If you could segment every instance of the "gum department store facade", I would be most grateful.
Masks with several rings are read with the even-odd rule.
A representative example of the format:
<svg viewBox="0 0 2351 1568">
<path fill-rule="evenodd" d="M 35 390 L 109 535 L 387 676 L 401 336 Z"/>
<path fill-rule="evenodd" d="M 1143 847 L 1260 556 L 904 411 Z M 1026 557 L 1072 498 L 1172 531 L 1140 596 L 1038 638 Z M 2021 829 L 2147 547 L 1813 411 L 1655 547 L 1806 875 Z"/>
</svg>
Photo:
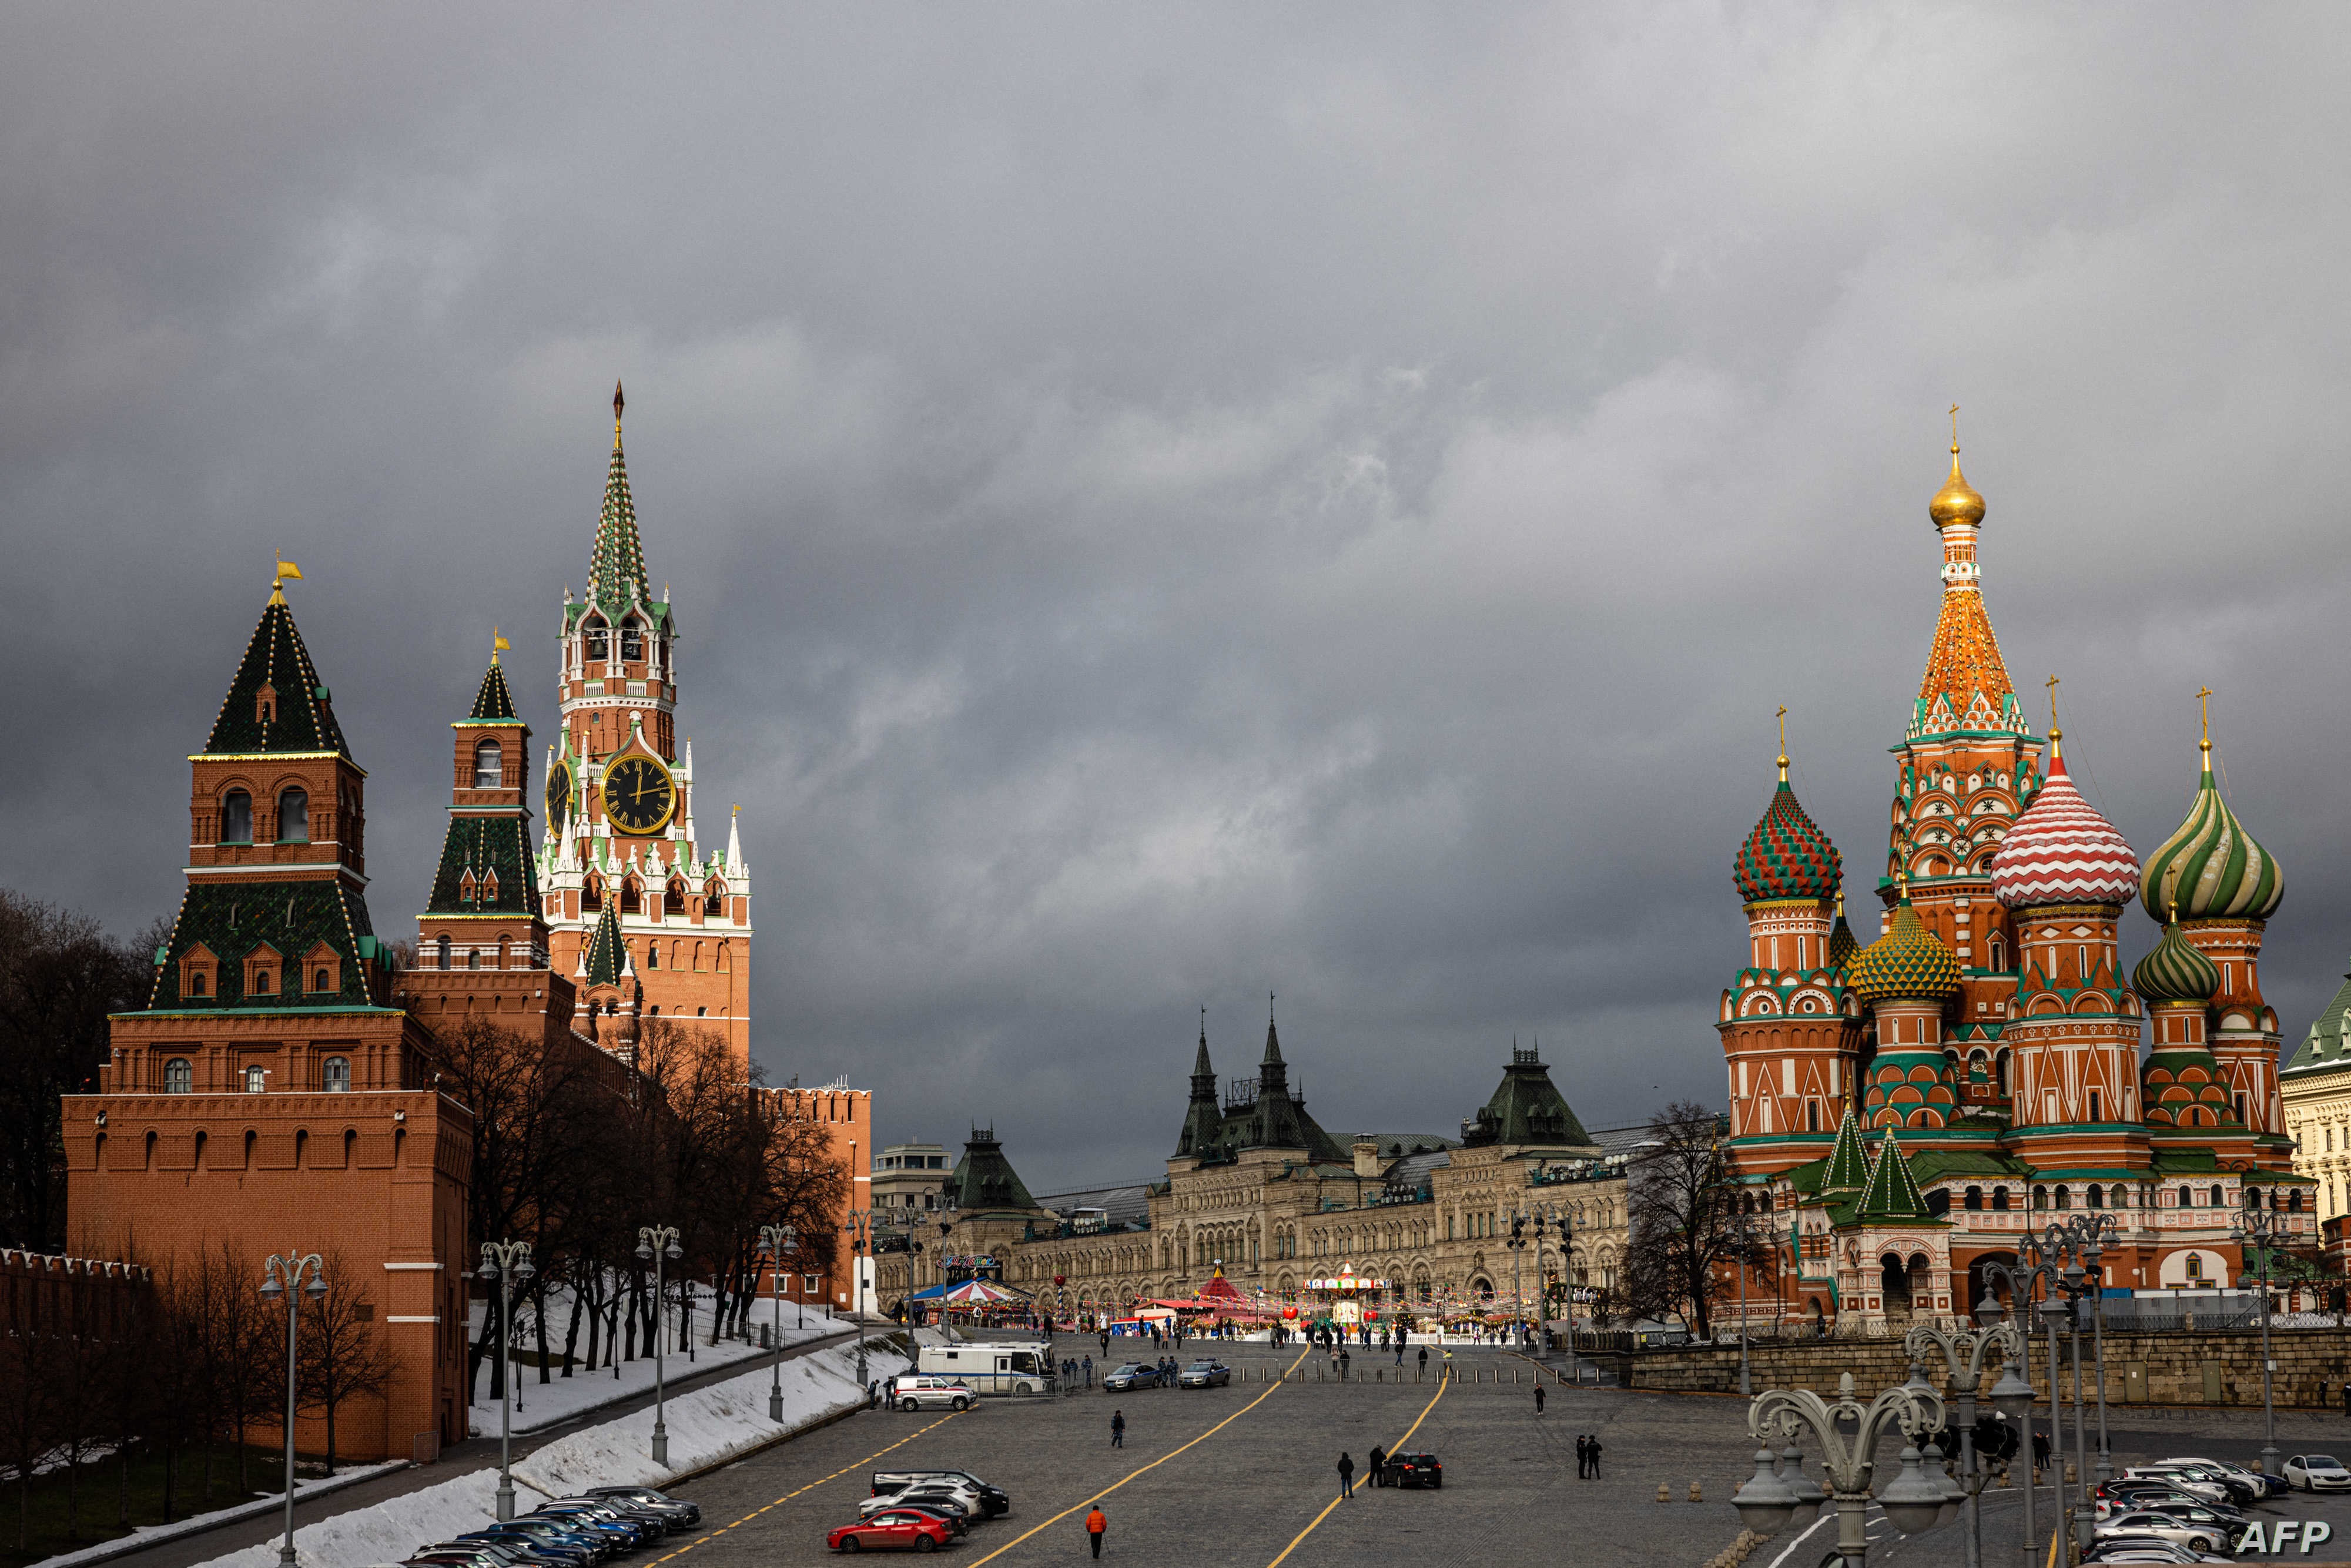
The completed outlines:
<svg viewBox="0 0 2351 1568">
<path fill-rule="evenodd" d="M 1624 1169 L 1639 1132 L 1587 1134 L 1534 1051 L 1515 1050 L 1490 1100 L 1462 1123 L 1458 1135 L 1364 1133 L 1342 1143 L 1316 1123 L 1293 1088 L 1272 1022 L 1256 1074 L 1219 1088 L 1203 1032 L 1190 1080 L 1190 1098 L 1163 1180 L 1126 1187 L 1033 1197 L 989 1130 L 976 1130 L 945 1185 L 937 1212 L 910 1209 L 884 1230 L 876 1266 L 880 1307 L 889 1312 L 910 1292 L 978 1270 L 1068 1313 L 1126 1312 L 1139 1298 L 1192 1296 L 1220 1270 L 1238 1289 L 1285 1302 L 1308 1301 L 1307 1281 L 1342 1271 L 1388 1281 L 1380 1301 L 1426 1312 L 1511 1298 L 1511 1214 L 1544 1211 L 1566 1225 L 1580 1312 L 1591 1310 L 1584 1292 L 1611 1292 L 1620 1281 L 1625 1230 Z M 1531 1227 L 1515 1256 L 1530 1312 L 1537 1298 L 1536 1249 Z M 1546 1225 L 1541 1269 L 1555 1285 L 1561 1278 L 1560 1232 Z"/>
</svg>

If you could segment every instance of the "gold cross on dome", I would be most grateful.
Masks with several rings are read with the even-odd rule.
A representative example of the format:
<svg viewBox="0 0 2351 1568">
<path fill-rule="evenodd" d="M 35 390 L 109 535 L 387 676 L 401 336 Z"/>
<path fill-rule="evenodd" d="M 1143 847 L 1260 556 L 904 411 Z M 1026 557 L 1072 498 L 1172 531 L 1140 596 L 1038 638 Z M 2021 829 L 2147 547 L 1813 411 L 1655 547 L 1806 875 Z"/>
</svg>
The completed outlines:
<svg viewBox="0 0 2351 1568">
<path fill-rule="evenodd" d="M 2212 693 L 2209 685 L 2199 689 L 2197 695 L 2201 714 L 2201 738 L 2203 743 L 2209 747 L 2210 727 L 2209 719 L 2209 700 Z"/>
<path fill-rule="evenodd" d="M 2057 690 L 2061 679 L 2053 674 L 2045 682 L 2049 694 L 2053 729 L 2057 726 Z"/>
<path fill-rule="evenodd" d="M 1959 406 L 1955 403 L 1949 409 L 1951 420 L 1952 453 L 1956 455 L 1959 450 L 1959 444 L 1955 419 Z"/>
</svg>

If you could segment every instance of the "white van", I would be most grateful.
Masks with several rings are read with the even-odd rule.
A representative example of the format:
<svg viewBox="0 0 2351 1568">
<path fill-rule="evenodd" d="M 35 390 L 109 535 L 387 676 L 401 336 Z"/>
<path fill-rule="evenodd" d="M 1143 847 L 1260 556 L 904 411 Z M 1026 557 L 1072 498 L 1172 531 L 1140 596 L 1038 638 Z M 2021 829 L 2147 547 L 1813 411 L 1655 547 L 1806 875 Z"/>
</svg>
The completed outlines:
<svg viewBox="0 0 2351 1568">
<path fill-rule="evenodd" d="M 917 1372 L 953 1377 L 981 1395 L 1036 1395 L 1055 1392 L 1059 1378 L 1048 1343 L 1040 1340 L 1007 1343 L 958 1342 L 919 1345 Z"/>
</svg>

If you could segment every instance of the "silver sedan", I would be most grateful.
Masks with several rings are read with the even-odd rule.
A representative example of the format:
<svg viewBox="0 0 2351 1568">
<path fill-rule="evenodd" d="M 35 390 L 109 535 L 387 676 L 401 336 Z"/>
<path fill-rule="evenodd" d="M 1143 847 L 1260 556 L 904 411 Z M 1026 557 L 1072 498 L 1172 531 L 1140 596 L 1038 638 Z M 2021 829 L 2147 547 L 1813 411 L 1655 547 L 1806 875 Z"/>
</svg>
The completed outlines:
<svg viewBox="0 0 2351 1568">
<path fill-rule="evenodd" d="M 1193 1363 L 1182 1369 L 1178 1376 L 1178 1386 L 1205 1388 L 1229 1385 L 1231 1375 L 1228 1367 L 1220 1363 L 1204 1360 Z"/>
</svg>

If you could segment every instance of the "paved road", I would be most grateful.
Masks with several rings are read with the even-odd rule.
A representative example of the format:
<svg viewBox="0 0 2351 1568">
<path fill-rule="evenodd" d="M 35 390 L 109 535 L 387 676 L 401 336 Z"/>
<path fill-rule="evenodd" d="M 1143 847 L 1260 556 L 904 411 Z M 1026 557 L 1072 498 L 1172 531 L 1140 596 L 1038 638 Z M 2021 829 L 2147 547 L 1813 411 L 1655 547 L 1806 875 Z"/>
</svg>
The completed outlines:
<svg viewBox="0 0 2351 1568">
<path fill-rule="evenodd" d="M 831 1560 L 822 1543 L 828 1528 L 852 1518 L 874 1468 L 968 1468 L 1012 1493 L 1013 1513 L 978 1525 L 953 1554 L 967 1568 L 1088 1561 L 1081 1519 L 1097 1499 L 1111 1522 L 1104 1560 L 1269 1566 L 1387 1561 L 1405 1552 L 1425 1563 L 1554 1561 L 1694 1563 L 1720 1550 L 1739 1531 L 1723 1483 L 1750 1449 L 1737 1415 L 1719 1402 L 1549 1387 L 1546 1414 L 1533 1412 L 1533 1382 L 1470 1382 L 1529 1366 L 1503 1351 L 1457 1351 L 1457 1382 L 1253 1382 L 1257 1368 L 1295 1361 L 1260 1347 L 1228 1347 L 1222 1357 L 1244 1375 L 1229 1388 L 1084 1395 L 1021 1404 L 987 1400 L 966 1414 L 869 1412 L 744 1461 L 688 1489 L 704 1511 L 705 1532 L 633 1563 L 631 1568 L 771 1568 Z M 1361 1467 L 1371 1446 L 1392 1447 L 1410 1429 L 1410 1447 L 1439 1453 L 1447 1476 L 1443 1490 L 1365 1491 L 1337 1503 L 1336 1458 L 1343 1448 Z M 1597 1430 L 1608 1447 L 1604 1480 L 1579 1482 L 1573 1458 L 1576 1433 Z M 1125 1448 L 1110 1448 L 1108 1425 L 1114 1407 L 1128 1418 Z M 1706 1482 L 1706 1502 L 1685 1501 L 1692 1479 Z M 1660 1479 L 1673 1487 L 1673 1504 L 1654 1502 Z M 1360 1356 L 1353 1370 L 1366 1375 L 1382 1357 Z"/>
<path fill-rule="evenodd" d="M 446 1481 L 465 1470 L 497 1464 L 499 1443 L 495 1433 L 444 1448 L 441 1463 L 400 1470 L 305 1501 L 298 1492 L 295 1521 L 300 1526 Z M 281 1538 L 283 1514 L 274 1511 L 263 1517 L 240 1520 L 193 1535 L 179 1538 L 110 1560 L 108 1568 L 188 1568 L 241 1548 Z M 567 1422 L 512 1438 L 512 1454 L 516 1459 L 588 1424 L 599 1423 L 653 1405 L 654 1395 L 649 1388 L 641 1396 L 576 1416 Z M 666 1393 L 672 1396 L 757 1369 L 762 1364 L 737 1362 L 687 1376 L 669 1375 Z M 785 1350 L 785 1360 L 852 1339 L 850 1330 L 840 1334 Z"/>
</svg>

